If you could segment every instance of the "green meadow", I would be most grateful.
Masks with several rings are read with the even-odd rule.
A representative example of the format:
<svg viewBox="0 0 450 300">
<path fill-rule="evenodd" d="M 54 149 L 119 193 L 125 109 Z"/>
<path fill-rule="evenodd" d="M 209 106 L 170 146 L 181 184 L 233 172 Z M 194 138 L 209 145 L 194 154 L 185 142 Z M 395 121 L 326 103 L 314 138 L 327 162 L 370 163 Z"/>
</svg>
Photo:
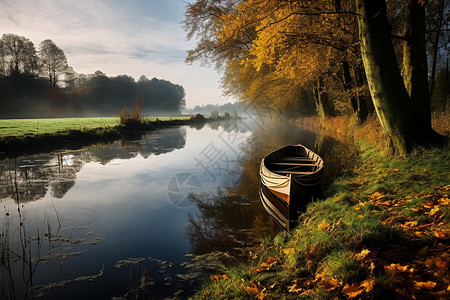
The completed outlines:
<svg viewBox="0 0 450 300">
<path fill-rule="evenodd" d="M 59 118 L 37 119 L 6 119 L 0 120 L 0 137 L 19 136 L 32 136 L 42 134 L 49 134 L 72 130 L 78 130 L 83 131 L 98 128 L 111 128 L 119 125 L 119 117 L 93 117 L 91 118 Z M 154 121 L 158 120 L 162 121 L 177 120 L 187 120 L 192 116 L 175 116 L 173 117 L 146 117 L 142 120 Z"/>
</svg>

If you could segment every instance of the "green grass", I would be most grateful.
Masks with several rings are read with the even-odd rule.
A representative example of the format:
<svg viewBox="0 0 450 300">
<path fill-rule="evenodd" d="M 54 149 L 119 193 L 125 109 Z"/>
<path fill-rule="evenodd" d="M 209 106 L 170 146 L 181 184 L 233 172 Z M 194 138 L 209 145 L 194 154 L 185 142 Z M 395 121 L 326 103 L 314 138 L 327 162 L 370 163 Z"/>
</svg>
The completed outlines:
<svg viewBox="0 0 450 300">
<path fill-rule="evenodd" d="M 373 147 L 363 146 L 361 158 L 357 166 L 337 180 L 325 191 L 326 199 L 311 203 L 299 221 L 299 226 L 290 232 L 282 232 L 271 241 L 265 241 L 259 246 L 265 250 L 259 252 L 259 257 L 250 259 L 247 265 L 239 265 L 236 270 L 231 267 L 227 273 L 229 278 L 206 283 L 194 298 L 222 299 L 245 298 L 314 299 L 353 298 L 358 299 L 401 298 L 407 295 L 411 298 L 445 298 L 449 296 L 448 251 L 450 236 L 450 208 L 449 204 L 450 184 L 450 146 L 430 150 L 418 149 L 415 154 L 405 158 L 385 157 Z M 266 271 L 254 271 L 270 257 L 275 257 L 281 261 Z"/>
<path fill-rule="evenodd" d="M 50 134 L 63 131 L 76 130 L 83 131 L 98 128 L 110 128 L 119 125 L 119 117 L 96 117 L 94 118 L 61 118 L 39 119 L 9 119 L 0 120 L 0 137 L 19 136 L 29 136 L 41 134 Z M 186 120 L 190 118 L 190 116 L 178 116 L 174 117 L 145 117 L 144 120 L 154 121 L 158 120 L 162 121 L 175 120 Z"/>
</svg>

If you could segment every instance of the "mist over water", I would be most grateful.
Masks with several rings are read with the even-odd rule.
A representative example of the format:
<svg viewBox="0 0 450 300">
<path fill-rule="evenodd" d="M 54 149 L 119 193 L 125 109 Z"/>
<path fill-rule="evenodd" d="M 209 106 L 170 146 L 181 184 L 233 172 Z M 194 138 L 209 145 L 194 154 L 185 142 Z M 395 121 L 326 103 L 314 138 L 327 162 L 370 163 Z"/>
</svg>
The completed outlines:
<svg viewBox="0 0 450 300">
<path fill-rule="evenodd" d="M 324 145 L 337 143 L 284 123 L 278 124 L 249 117 L 243 120 L 209 124 L 196 128 L 187 126 L 170 128 L 150 133 L 135 141 L 118 141 L 108 144 L 98 144 L 75 151 L 62 151 L 0 161 L 0 217 L 3 233 L 1 243 L 25 258 L 12 257 L 2 270 L 2 283 L 6 297 L 13 298 L 9 292 L 20 298 L 43 293 L 45 299 L 97 299 L 136 294 L 138 290 L 152 297 L 186 296 L 192 294 L 209 272 L 217 271 L 221 264 L 245 259 L 249 248 L 265 236 L 273 236 L 282 229 L 263 210 L 258 197 L 259 178 L 258 169 L 262 157 L 281 146 L 298 141 L 313 149 L 330 152 L 331 148 Z M 209 259 L 194 259 L 199 255 L 207 255 Z"/>
</svg>

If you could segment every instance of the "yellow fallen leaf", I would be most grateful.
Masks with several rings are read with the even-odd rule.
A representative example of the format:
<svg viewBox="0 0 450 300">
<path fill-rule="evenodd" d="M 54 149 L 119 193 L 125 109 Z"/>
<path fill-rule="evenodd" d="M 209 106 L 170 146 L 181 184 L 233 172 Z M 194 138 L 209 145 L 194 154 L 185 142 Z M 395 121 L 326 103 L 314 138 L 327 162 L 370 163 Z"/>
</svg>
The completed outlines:
<svg viewBox="0 0 450 300">
<path fill-rule="evenodd" d="M 364 291 L 367 293 L 373 290 L 373 289 L 375 285 L 375 279 L 373 278 L 371 278 L 366 280 L 360 284 L 360 287 L 364 288 Z"/>
<path fill-rule="evenodd" d="M 355 210 L 359 210 L 367 204 L 364 202 L 359 201 L 359 205 L 358 203 L 355 207 Z"/>
<path fill-rule="evenodd" d="M 278 258 L 269 257 L 265 262 L 262 262 L 259 268 L 250 269 L 250 272 L 253 273 L 257 273 L 265 271 L 269 271 L 274 265 L 281 262 L 282 261 Z"/>
<path fill-rule="evenodd" d="M 363 249 L 362 251 L 354 255 L 355 259 L 359 261 L 362 261 L 370 252 L 371 251 L 367 249 Z"/>
<path fill-rule="evenodd" d="M 331 225 L 324 220 L 323 219 L 319 225 L 318 224 L 318 229 L 321 230 L 327 230 L 329 229 Z"/>
<path fill-rule="evenodd" d="M 425 266 L 430 269 L 436 266 L 436 267 L 444 269 L 448 268 L 447 267 L 447 262 L 440 257 L 438 256 L 432 256 L 434 257 L 427 258 L 425 261 Z"/>
<path fill-rule="evenodd" d="M 402 266 L 399 264 L 392 263 L 391 265 L 385 267 L 386 272 L 392 275 L 395 275 L 400 273 L 407 272 L 408 270 L 408 266 Z"/>
<path fill-rule="evenodd" d="M 433 216 L 437 213 L 438 213 L 440 209 L 439 206 L 436 206 L 428 212 L 425 213 L 429 215 L 429 216 Z"/>
<path fill-rule="evenodd" d="M 359 296 L 364 290 L 358 284 L 354 284 L 350 285 L 346 284 L 342 290 L 343 293 L 347 295 L 348 298 L 354 298 Z"/>
<path fill-rule="evenodd" d="M 299 293 L 304 290 L 301 284 L 301 279 L 296 279 L 292 281 L 293 283 L 293 285 L 292 286 L 288 286 L 288 292 L 291 293 Z"/>
<path fill-rule="evenodd" d="M 444 229 L 437 229 L 433 231 L 433 234 L 439 239 L 446 239 L 447 235 L 447 231 Z"/>
<path fill-rule="evenodd" d="M 369 199 L 372 201 L 376 201 L 381 199 L 385 197 L 385 196 L 378 192 L 376 192 L 374 193 L 370 195 L 369 194 Z"/>
<path fill-rule="evenodd" d="M 370 268 L 370 273 L 372 274 L 375 267 L 375 266 L 374 262 L 371 262 L 370 265 L 369 270 Z"/>
<path fill-rule="evenodd" d="M 329 292 L 334 290 L 339 287 L 342 286 L 343 282 L 340 280 L 336 278 L 327 278 L 322 280 L 321 285 L 325 290 Z"/>
<path fill-rule="evenodd" d="M 414 281 L 414 286 L 419 289 L 426 289 L 430 290 L 434 289 L 434 288 L 437 284 L 437 283 L 432 281 L 422 282 Z"/>
<path fill-rule="evenodd" d="M 449 204 L 450 206 L 450 199 L 446 197 L 439 199 L 439 203 L 442 205 L 448 206 Z"/>
<path fill-rule="evenodd" d="M 225 280 L 229 279 L 229 276 L 226 274 L 220 275 L 222 274 L 213 274 L 215 275 L 210 275 L 210 279 L 211 281 L 220 280 Z"/>
<path fill-rule="evenodd" d="M 286 255 L 292 254 L 295 253 L 295 249 L 293 248 L 285 248 L 287 249 L 283 249 L 282 252 Z"/>
</svg>

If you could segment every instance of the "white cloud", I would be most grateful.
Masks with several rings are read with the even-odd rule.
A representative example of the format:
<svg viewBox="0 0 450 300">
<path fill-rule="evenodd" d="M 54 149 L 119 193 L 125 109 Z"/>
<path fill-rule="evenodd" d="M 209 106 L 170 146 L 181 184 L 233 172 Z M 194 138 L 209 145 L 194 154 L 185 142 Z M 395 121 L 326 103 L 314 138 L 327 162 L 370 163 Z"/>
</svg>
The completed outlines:
<svg viewBox="0 0 450 300">
<path fill-rule="evenodd" d="M 83 0 L 74 1 L 62 0 L 0 0 L 0 27 L 3 33 L 15 33 L 26 37 L 33 41 L 37 48 L 41 40 L 51 39 L 64 51 L 71 66 L 79 73 L 92 73 L 96 70 L 100 70 L 111 76 L 122 74 L 127 74 L 137 78 L 141 75 L 162 78 L 184 86 L 187 94 L 187 106 L 192 107 L 198 104 L 223 103 L 229 100 L 222 98 L 218 82 L 220 77 L 215 71 L 195 65 L 187 66 L 184 62 L 186 50 L 193 47 L 193 42 L 186 42 L 185 33 L 180 22 L 183 18 L 184 2 L 180 0 L 135 0 L 131 1 Z"/>
</svg>

